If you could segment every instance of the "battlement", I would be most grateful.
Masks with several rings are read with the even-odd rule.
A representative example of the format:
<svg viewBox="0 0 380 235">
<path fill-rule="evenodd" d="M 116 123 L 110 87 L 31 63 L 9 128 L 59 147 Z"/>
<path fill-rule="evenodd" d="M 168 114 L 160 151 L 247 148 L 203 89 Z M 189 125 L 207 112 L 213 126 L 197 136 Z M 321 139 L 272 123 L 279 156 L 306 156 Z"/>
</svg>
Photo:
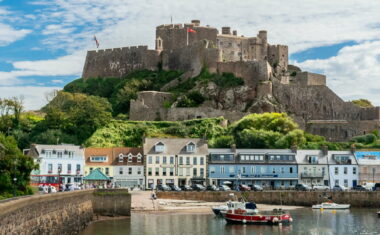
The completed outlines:
<svg viewBox="0 0 380 235">
<path fill-rule="evenodd" d="M 100 55 L 104 53 L 117 52 L 129 52 L 144 51 L 148 50 L 148 46 L 146 45 L 140 45 L 138 46 L 123 47 L 119 48 L 110 48 L 106 49 L 92 50 L 88 51 L 87 53 L 91 55 Z"/>
</svg>

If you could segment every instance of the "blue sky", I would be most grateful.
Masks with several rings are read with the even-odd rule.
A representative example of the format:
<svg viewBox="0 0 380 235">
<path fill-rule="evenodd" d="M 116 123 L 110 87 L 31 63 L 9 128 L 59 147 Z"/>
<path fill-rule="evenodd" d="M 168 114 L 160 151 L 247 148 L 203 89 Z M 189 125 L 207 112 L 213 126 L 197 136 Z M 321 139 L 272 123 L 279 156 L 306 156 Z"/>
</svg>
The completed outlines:
<svg viewBox="0 0 380 235">
<path fill-rule="evenodd" d="M 92 37 L 96 33 L 102 48 L 120 47 L 135 45 L 147 45 L 152 49 L 154 41 L 155 26 L 169 22 L 172 15 L 174 23 L 188 22 L 192 19 L 200 19 L 202 24 L 217 27 L 230 26 L 240 34 L 253 37 L 260 29 L 268 30 L 269 44 L 285 44 L 289 46 L 291 62 L 304 70 L 326 74 L 329 87 L 346 100 L 365 97 L 380 106 L 380 13 L 380 1 L 372 0 L 352 0 L 348 1 L 334 0 L 327 1 L 311 0 L 288 0 L 285 5 L 281 0 L 262 1 L 256 0 L 195 0 L 191 1 L 181 0 L 140 0 L 136 1 L 118 0 L 0 0 L 0 98 L 23 95 L 26 109 L 37 109 L 46 103 L 45 94 L 57 89 L 61 89 L 65 84 L 81 76 L 86 51 L 96 49 Z"/>
</svg>

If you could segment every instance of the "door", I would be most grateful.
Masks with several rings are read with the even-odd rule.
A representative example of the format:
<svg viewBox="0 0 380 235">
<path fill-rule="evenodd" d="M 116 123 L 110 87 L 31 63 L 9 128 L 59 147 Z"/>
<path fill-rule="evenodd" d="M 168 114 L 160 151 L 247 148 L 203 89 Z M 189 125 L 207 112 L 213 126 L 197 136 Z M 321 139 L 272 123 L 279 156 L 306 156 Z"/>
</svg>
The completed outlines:
<svg viewBox="0 0 380 235">
<path fill-rule="evenodd" d="M 357 180 L 353 180 L 353 187 L 357 186 Z"/>
<path fill-rule="evenodd" d="M 274 189 L 275 185 L 275 181 L 271 181 L 271 188 Z"/>
</svg>

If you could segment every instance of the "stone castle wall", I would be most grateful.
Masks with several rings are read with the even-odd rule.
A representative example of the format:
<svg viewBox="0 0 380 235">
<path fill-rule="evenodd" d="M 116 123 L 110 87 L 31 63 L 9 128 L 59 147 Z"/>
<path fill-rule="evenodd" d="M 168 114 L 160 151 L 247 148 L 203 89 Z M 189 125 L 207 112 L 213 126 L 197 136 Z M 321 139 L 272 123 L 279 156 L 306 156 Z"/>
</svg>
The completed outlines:
<svg viewBox="0 0 380 235">
<path fill-rule="evenodd" d="M 127 47 L 110 49 L 94 51 L 88 51 L 83 71 L 82 78 L 86 79 L 90 78 L 103 77 L 123 77 L 129 74 L 130 72 L 143 69 L 156 70 L 160 61 L 158 52 L 154 50 L 148 50 L 148 46 L 140 46 L 136 47 Z"/>
</svg>

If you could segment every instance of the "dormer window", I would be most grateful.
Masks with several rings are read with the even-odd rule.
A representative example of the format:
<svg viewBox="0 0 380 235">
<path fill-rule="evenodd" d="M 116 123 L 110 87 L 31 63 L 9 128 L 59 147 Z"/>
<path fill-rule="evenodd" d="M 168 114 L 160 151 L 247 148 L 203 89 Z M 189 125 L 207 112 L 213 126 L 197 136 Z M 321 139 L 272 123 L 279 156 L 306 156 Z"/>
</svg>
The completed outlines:
<svg viewBox="0 0 380 235">
<path fill-rule="evenodd" d="M 308 162 L 311 164 L 318 164 L 318 156 L 308 156 Z"/>
<path fill-rule="evenodd" d="M 120 163 L 123 162 L 123 154 L 119 154 L 118 158 Z"/>
<path fill-rule="evenodd" d="M 348 155 L 334 155 L 334 157 L 333 157 L 336 162 L 339 163 L 346 163 L 344 164 L 350 163 L 350 156 Z"/>
<path fill-rule="evenodd" d="M 91 156 L 90 161 L 93 162 L 107 162 L 107 157 L 105 156 Z"/>
<path fill-rule="evenodd" d="M 194 143 L 190 142 L 191 143 L 187 144 L 186 149 L 187 152 L 195 152 L 196 148 L 196 145 Z"/>
<path fill-rule="evenodd" d="M 137 156 L 137 162 L 142 162 L 142 155 L 139 153 Z"/>
<path fill-rule="evenodd" d="M 165 145 L 161 142 L 160 142 L 156 144 L 155 147 L 155 152 L 160 153 L 164 152 L 164 149 Z"/>
<path fill-rule="evenodd" d="M 128 158 L 128 162 L 132 162 L 132 157 L 133 157 L 131 153 L 129 153 Z"/>
</svg>

